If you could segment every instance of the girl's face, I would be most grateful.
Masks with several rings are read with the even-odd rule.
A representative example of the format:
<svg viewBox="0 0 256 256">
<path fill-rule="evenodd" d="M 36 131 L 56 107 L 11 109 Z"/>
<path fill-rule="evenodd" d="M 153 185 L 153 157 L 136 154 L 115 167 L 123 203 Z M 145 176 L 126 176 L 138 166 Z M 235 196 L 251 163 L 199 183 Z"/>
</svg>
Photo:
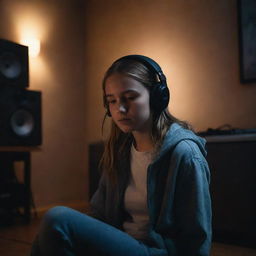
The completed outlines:
<svg viewBox="0 0 256 256">
<path fill-rule="evenodd" d="M 105 91 L 106 99 L 112 118 L 115 123 L 122 131 L 126 133 L 131 132 L 149 133 L 151 130 L 151 124 L 152 122 L 149 102 L 150 98 L 149 91 L 139 82 L 130 77 L 119 74 L 114 74 L 107 78 L 105 85 Z"/>
</svg>

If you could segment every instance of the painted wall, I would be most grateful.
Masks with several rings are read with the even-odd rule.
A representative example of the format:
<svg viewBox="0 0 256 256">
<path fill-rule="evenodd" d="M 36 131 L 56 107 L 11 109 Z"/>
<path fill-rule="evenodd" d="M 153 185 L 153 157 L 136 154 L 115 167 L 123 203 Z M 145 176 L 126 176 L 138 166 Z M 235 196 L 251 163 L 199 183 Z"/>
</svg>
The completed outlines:
<svg viewBox="0 0 256 256">
<path fill-rule="evenodd" d="M 87 107 L 84 100 L 86 87 L 84 74 L 85 64 L 84 56 L 85 46 L 84 22 L 83 18 L 84 10 L 83 1 L 52 1 L 0 0 L 0 38 L 8 39 L 17 42 L 26 33 L 32 33 L 41 40 L 41 51 L 38 57 L 30 60 L 30 80 L 29 89 L 42 91 L 43 123 L 43 144 L 40 152 L 32 152 L 32 190 L 36 206 L 40 208 L 52 204 L 63 204 L 86 199 L 86 186 L 85 137 L 86 130 L 84 109 Z"/>
</svg>

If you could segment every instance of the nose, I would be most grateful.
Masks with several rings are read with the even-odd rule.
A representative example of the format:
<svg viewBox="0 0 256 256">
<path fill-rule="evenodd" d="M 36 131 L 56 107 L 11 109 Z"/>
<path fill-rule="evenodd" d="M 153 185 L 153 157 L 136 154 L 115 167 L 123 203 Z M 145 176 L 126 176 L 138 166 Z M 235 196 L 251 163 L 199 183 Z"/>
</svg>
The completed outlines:
<svg viewBox="0 0 256 256">
<path fill-rule="evenodd" d="M 120 103 L 119 102 L 118 111 L 122 113 L 126 113 L 127 111 L 127 107 L 124 103 Z"/>
<path fill-rule="evenodd" d="M 124 101 L 120 100 L 118 103 L 117 107 L 117 111 L 121 113 L 126 113 L 128 109 L 128 107 L 126 103 Z"/>
</svg>

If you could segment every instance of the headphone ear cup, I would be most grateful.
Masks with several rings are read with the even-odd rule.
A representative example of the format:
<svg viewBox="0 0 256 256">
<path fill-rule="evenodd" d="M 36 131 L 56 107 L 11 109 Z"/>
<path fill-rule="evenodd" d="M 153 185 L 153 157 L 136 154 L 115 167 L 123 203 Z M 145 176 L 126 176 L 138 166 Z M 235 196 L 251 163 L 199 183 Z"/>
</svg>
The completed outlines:
<svg viewBox="0 0 256 256">
<path fill-rule="evenodd" d="M 159 82 L 154 85 L 151 91 L 150 100 L 150 105 L 152 110 L 158 114 L 159 114 L 168 106 L 170 94 L 169 96 L 169 90 L 166 84 Z"/>
</svg>

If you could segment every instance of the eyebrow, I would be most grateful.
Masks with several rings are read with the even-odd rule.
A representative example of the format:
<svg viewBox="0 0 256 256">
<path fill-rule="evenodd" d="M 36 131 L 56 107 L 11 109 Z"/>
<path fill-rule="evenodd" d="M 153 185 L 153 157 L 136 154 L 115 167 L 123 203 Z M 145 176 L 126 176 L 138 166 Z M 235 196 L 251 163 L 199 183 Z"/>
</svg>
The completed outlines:
<svg viewBox="0 0 256 256">
<path fill-rule="evenodd" d="M 134 93 L 140 93 L 137 91 L 132 89 L 128 89 L 130 90 L 127 90 L 121 93 L 121 94 Z M 105 97 L 112 97 L 115 95 L 111 94 L 106 94 Z"/>
</svg>

